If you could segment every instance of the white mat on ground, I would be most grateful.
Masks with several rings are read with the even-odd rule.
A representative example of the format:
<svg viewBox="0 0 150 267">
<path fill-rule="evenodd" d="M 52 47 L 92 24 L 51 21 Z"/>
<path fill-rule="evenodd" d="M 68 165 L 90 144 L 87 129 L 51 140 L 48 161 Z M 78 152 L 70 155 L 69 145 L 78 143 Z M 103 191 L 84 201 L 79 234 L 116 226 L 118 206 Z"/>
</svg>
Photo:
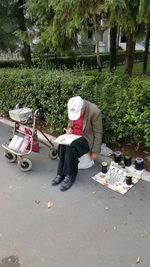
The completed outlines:
<svg viewBox="0 0 150 267">
<path fill-rule="evenodd" d="M 143 172 L 143 169 L 142 171 L 138 171 L 132 166 L 124 168 L 120 167 L 117 163 L 113 162 L 111 162 L 108 172 L 105 174 L 101 172 L 97 174 L 93 177 L 91 178 L 103 185 L 113 190 L 122 194 L 124 194 L 138 182 L 141 178 L 141 176 Z M 126 182 L 126 173 L 131 173 L 132 175 L 132 183 L 131 185 L 127 185 Z"/>
</svg>

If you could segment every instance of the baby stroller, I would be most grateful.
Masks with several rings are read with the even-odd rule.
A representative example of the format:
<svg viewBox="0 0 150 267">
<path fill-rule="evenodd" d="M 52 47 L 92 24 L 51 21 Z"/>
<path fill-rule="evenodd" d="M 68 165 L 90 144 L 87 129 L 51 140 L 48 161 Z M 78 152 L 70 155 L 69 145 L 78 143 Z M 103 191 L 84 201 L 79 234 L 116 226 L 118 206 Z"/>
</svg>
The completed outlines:
<svg viewBox="0 0 150 267">
<path fill-rule="evenodd" d="M 9 144 L 3 144 L 2 146 L 4 149 L 4 154 L 8 161 L 9 162 L 17 162 L 17 165 L 21 171 L 25 172 L 31 170 L 32 166 L 32 162 L 29 158 L 25 157 L 30 154 L 32 152 L 39 152 L 40 149 L 39 144 L 40 142 L 49 148 L 49 156 L 52 160 L 57 158 L 57 150 L 52 142 L 44 133 L 40 128 L 37 128 L 38 123 L 40 119 L 43 115 L 43 108 L 40 108 L 35 111 L 33 115 L 32 114 L 32 109 L 25 107 L 21 107 L 17 104 L 16 109 L 12 110 L 9 111 L 9 115 L 10 117 L 15 123 L 13 131 L 13 136 Z M 44 139 L 39 139 L 38 134 L 38 130 L 44 137 Z M 31 128 L 29 127 L 32 126 Z"/>
</svg>

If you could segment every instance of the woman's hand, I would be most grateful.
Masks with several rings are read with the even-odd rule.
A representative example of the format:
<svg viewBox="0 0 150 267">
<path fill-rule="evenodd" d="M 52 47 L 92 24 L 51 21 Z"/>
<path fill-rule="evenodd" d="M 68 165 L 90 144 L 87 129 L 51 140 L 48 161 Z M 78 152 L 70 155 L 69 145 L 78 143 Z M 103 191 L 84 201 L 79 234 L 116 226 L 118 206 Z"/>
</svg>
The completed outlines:
<svg viewBox="0 0 150 267">
<path fill-rule="evenodd" d="M 99 155 L 94 152 L 92 152 L 90 156 L 92 160 L 96 160 L 98 156 Z"/>
<path fill-rule="evenodd" d="M 73 133 L 73 129 L 69 127 L 69 128 L 66 129 L 66 133 L 68 134 L 72 134 Z"/>
</svg>

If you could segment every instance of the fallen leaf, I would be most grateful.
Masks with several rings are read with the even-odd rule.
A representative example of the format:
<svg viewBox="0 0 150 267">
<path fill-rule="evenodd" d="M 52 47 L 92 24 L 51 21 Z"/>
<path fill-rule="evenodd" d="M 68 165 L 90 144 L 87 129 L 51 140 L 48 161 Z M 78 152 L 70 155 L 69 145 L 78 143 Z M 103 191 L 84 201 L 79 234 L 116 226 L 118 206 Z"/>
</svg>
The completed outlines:
<svg viewBox="0 0 150 267">
<path fill-rule="evenodd" d="M 53 207 L 53 203 L 52 202 L 48 202 L 48 208 L 52 208 Z"/>
<path fill-rule="evenodd" d="M 38 204 L 40 203 L 40 200 L 35 200 L 35 203 Z"/>
<path fill-rule="evenodd" d="M 150 154 L 149 151 L 144 151 L 142 152 L 148 155 Z"/>
<path fill-rule="evenodd" d="M 145 230 L 144 229 L 144 234 L 147 235 L 149 233 Z"/>
<path fill-rule="evenodd" d="M 137 261 L 136 259 L 136 263 L 140 263 L 141 259 L 142 258 L 138 256 Z"/>
</svg>

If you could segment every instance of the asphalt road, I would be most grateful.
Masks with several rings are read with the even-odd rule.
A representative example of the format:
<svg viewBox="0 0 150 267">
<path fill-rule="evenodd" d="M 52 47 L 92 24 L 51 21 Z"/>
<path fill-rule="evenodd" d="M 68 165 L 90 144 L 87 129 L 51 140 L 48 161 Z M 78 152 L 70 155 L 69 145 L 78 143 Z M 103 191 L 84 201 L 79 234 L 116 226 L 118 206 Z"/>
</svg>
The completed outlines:
<svg viewBox="0 0 150 267">
<path fill-rule="evenodd" d="M 134 267 L 138 265 L 141 267 L 150 267 L 150 183 L 142 181 L 140 181 L 124 196 L 100 185 L 90 178 L 101 169 L 98 163 L 89 170 L 80 170 L 76 182 L 70 190 L 63 192 L 59 191 L 59 186 L 55 187 L 51 187 L 51 180 L 55 174 L 57 164 L 57 160 L 53 161 L 48 158 L 48 152 L 46 147 L 41 147 L 40 153 L 29 155 L 33 163 L 33 170 L 27 173 L 23 173 L 17 168 L 16 163 L 8 163 L 3 154 L 3 149 L 0 150 L 0 267 L 108 267 Z M 0 123 L 0 144 L 6 143 L 11 135 L 10 127 Z M 53 207 L 48 209 L 48 202 L 53 203 Z"/>
</svg>

